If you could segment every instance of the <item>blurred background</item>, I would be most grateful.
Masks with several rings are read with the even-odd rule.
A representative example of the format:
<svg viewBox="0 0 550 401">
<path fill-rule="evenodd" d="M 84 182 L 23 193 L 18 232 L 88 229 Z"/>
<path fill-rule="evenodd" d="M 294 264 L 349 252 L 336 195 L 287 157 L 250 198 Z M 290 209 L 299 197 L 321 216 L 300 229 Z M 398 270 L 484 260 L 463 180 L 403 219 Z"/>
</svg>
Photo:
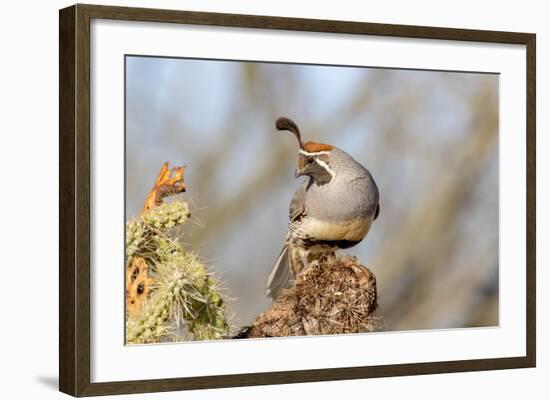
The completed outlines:
<svg viewBox="0 0 550 401">
<path fill-rule="evenodd" d="M 160 58 L 126 57 L 126 219 L 137 216 L 163 162 L 169 161 L 171 166 L 186 165 L 185 179 L 192 215 L 182 239 L 188 249 L 196 250 L 224 285 L 235 327 L 246 325 L 271 305 L 264 292 L 265 280 L 281 248 L 288 220 L 288 204 L 299 183 L 293 176 L 297 154 L 297 143 L 292 134 L 275 131 L 274 122 L 280 115 L 292 118 L 299 126 L 304 139 L 325 142 L 341 148 L 369 169 L 379 186 L 381 213 L 364 241 L 346 252 L 358 257 L 377 277 L 380 306 L 389 330 L 437 329 L 498 325 L 499 278 L 498 273 L 498 172 L 498 75 L 448 72 Z"/>
</svg>

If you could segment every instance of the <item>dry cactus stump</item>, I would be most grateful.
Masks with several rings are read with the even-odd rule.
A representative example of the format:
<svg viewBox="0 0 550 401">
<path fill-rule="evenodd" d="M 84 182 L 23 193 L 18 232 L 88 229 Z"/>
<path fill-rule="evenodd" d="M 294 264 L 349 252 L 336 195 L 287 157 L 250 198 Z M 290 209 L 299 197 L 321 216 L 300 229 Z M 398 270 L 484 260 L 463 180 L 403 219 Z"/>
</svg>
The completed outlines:
<svg viewBox="0 0 550 401">
<path fill-rule="evenodd" d="M 345 255 L 314 264 L 305 272 L 297 278 L 294 286 L 283 291 L 271 308 L 259 315 L 251 326 L 238 333 L 234 338 L 246 338 L 359 333 L 385 330 L 384 320 L 380 312 L 377 301 L 376 279 L 373 273 L 354 258 Z"/>
</svg>

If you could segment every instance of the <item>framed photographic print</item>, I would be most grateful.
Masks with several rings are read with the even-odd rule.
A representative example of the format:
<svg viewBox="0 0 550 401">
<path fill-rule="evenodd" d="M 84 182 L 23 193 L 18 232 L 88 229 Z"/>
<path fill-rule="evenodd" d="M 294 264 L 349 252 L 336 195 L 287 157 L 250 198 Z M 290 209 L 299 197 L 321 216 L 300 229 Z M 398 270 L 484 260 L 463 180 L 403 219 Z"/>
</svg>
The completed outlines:
<svg viewBox="0 0 550 401">
<path fill-rule="evenodd" d="M 86 5 L 75 5 L 60 11 L 60 391 L 76 396 L 85 396 L 515 368 L 535 366 L 535 34 Z"/>
</svg>

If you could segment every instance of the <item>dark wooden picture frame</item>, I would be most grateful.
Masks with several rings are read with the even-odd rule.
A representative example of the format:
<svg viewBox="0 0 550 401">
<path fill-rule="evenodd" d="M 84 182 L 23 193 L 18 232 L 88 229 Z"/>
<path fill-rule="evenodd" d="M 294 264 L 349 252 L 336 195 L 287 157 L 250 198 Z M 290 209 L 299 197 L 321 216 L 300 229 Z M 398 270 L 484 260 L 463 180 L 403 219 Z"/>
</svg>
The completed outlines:
<svg viewBox="0 0 550 401">
<path fill-rule="evenodd" d="M 60 89 L 59 118 L 60 125 L 59 216 L 60 231 L 59 242 L 60 261 L 59 326 L 59 387 L 61 391 L 74 396 L 86 396 L 273 384 L 368 378 L 391 376 L 534 367 L 536 362 L 536 270 L 535 261 L 536 233 L 535 98 L 535 58 L 536 38 L 535 34 L 350 22 L 229 14 L 163 10 L 87 5 L 77 5 L 60 10 L 59 20 L 60 69 L 59 74 Z M 90 376 L 90 209 L 90 23 L 93 18 L 105 19 L 189 24 L 202 25 L 383 36 L 512 44 L 526 45 L 527 98 L 526 140 L 527 144 L 526 287 L 526 356 L 516 357 L 373 366 L 273 372 L 112 382 L 91 383 Z"/>
</svg>

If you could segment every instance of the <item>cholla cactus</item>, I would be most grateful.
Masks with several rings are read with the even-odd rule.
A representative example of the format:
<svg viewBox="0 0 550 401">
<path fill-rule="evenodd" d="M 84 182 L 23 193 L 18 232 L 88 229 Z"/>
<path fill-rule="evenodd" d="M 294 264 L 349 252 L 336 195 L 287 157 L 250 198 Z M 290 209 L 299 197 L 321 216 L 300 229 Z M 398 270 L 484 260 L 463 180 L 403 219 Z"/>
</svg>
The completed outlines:
<svg viewBox="0 0 550 401">
<path fill-rule="evenodd" d="M 127 288 L 141 288 L 141 292 L 149 294 L 140 307 L 134 308 L 135 312 L 127 314 L 126 339 L 128 343 L 148 343 L 189 339 L 199 340 L 225 338 L 230 330 L 226 320 L 225 306 L 216 281 L 207 271 L 196 255 L 186 251 L 176 239 L 171 237 L 172 228 L 180 226 L 186 222 L 189 217 L 189 210 L 185 201 L 178 201 L 163 203 L 143 214 L 140 218 L 129 221 L 126 227 L 126 250 L 127 266 L 132 267 L 133 258 L 143 258 L 154 280 L 150 289 L 127 281 Z M 130 281 L 133 277 L 132 272 L 127 272 Z"/>
<path fill-rule="evenodd" d="M 154 208 L 142 215 L 142 220 L 144 223 L 157 229 L 167 229 L 184 224 L 186 220 L 190 217 L 190 215 L 187 203 L 180 201 L 176 201 L 174 202 L 164 203 L 158 207 Z"/>
<path fill-rule="evenodd" d="M 172 228 L 183 225 L 190 216 L 188 206 L 184 201 L 179 200 L 174 202 L 164 203 L 148 211 L 137 218 L 128 221 L 126 225 L 126 260 L 131 262 L 132 257 L 138 256 L 143 257 L 154 270 L 156 264 L 162 260 L 163 256 L 170 255 L 170 252 L 177 252 L 181 247 L 178 243 L 173 240 L 166 231 Z"/>
</svg>

